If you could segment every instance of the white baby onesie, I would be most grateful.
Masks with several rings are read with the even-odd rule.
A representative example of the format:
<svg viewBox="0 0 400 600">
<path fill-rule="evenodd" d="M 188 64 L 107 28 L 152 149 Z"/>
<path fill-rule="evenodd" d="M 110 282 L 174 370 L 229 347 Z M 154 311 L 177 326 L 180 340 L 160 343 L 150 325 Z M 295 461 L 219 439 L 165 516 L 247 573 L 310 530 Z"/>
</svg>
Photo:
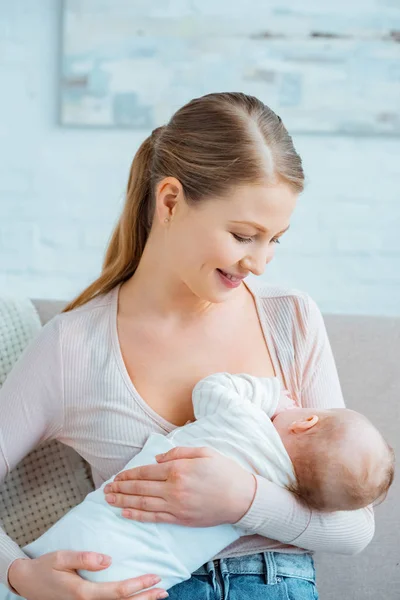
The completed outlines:
<svg viewBox="0 0 400 600">
<path fill-rule="evenodd" d="M 162 578 L 157 587 L 167 589 L 190 578 L 191 573 L 241 536 L 246 535 L 245 531 L 228 524 L 202 528 L 195 528 L 163 523 L 145 523 L 129 520 L 121 516 L 121 509 L 109 505 L 105 500 L 103 489 L 106 484 L 113 481 L 113 476 L 95 491 L 88 494 L 84 501 L 71 510 L 37 540 L 22 549 L 32 558 L 58 550 L 93 551 L 110 555 L 112 559 L 111 567 L 99 572 L 79 571 L 81 577 L 96 582 L 117 581 L 155 572 Z M 282 391 L 278 378 L 258 378 L 244 374 L 217 373 L 202 380 L 195 386 L 192 395 L 195 421 L 177 429 L 165 436 L 158 434 L 151 434 L 143 448 L 121 471 L 146 464 L 156 464 L 155 456 L 177 446 L 210 447 L 235 460 L 246 469 L 282 486 L 295 482 L 295 475 L 290 458 L 270 418 L 275 413 Z M 0 600 L 15 600 L 21 598 L 0 585 Z"/>
</svg>

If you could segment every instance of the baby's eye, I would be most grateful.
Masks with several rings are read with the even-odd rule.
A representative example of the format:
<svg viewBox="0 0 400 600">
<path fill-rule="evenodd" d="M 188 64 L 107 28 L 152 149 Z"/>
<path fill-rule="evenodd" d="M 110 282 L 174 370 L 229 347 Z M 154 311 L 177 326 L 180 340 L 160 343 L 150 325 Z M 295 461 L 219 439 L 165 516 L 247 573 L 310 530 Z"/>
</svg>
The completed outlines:
<svg viewBox="0 0 400 600">
<path fill-rule="evenodd" d="M 274 238 L 270 241 L 273 241 L 271 242 L 275 244 L 279 244 L 281 243 L 279 238 Z"/>
</svg>

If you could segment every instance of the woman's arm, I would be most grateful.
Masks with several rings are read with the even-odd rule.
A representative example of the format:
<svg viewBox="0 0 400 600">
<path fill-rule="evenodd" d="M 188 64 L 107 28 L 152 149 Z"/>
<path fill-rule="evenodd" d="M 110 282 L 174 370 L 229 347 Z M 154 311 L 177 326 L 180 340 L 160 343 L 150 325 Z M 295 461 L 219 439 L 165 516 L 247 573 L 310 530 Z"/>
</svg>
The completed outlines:
<svg viewBox="0 0 400 600">
<path fill-rule="evenodd" d="M 50 439 L 58 438 L 63 426 L 64 416 L 62 349 L 59 330 L 64 322 L 57 316 L 45 327 L 27 349 L 13 369 L 0 392 L 0 482 L 20 460 L 38 444 Z M 101 598 L 122 598 L 137 592 L 142 600 L 155 600 L 163 590 L 158 587 L 143 591 L 159 582 L 160 578 L 153 575 L 145 575 L 123 581 L 98 583 L 85 581 L 76 571 L 80 570 L 101 571 L 107 569 L 111 563 L 111 558 L 98 553 L 63 550 L 44 554 L 36 558 L 28 558 L 13 540 L 0 531 L 0 581 L 19 597 L 30 598 L 69 600 Z"/>
<path fill-rule="evenodd" d="M 303 506 L 291 492 L 257 476 L 257 489 L 251 508 L 236 525 L 246 530 L 248 534 L 259 534 L 263 536 L 310 550 L 347 554 L 355 554 L 363 550 L 374 537 L 374 519 L 372 507 L 368 507 L 358 510 L 327 513 L 309 509 Z M 301 340 L 294 352 L 296 373 L 300 395 L 300 399 L 302 407 L 326 408 L 345 407 L 336 367 L 322 316 L 315 302 L 305 294 L 300 303 L 293 311 L 293 324 L 297 335 L 302 332 Z"/>
<path fill-rule="evenodd" d="M 303 506 L 291 492 L 261 477 L 256 476 L 257 488 L 254 500 L 248 512 L 235 525 L 245 530 L 247 535 L 258 534 L 284 543 L 293 545 L 310 550 L 352 555 L 361 552 L 370 542 L 374 534 L 374 521 L 373 512 L 370 507 L 358 510 L 327 513 L 309 509 Z"/>
<path fill-rule="evenodd" d="M 55 437 L 62 426 L 63 418 L 63 397 L 61 351 L 59 331 L 59 323 L 57 317 L 47 324 L 25 350 L 11 371 L 0 391 L 0 484 L 13 468 L 38 444 Z M 17 544 L 0 529 L 0 582 L 7 585 L 8 568 L 16 558 L 28 558 Z"/>
</svg>

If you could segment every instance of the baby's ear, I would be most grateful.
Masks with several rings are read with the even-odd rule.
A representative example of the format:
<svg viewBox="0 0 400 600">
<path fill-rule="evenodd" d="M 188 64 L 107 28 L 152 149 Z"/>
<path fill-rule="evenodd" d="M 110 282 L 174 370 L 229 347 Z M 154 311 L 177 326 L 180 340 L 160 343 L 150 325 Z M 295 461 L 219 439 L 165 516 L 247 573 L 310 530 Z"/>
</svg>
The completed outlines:
<svg viewBox="0 0 400 600">
<path fill-rule="evenodd" d="M 289 430 L 294 433 L 300 433 L 308 430 L 315 426 L 319 419 L 320 418 L 316 415 L 312 415 L 308 417 L 300 420 L 299 421 L 295 421 L 289 426 Z"/>
</svg>

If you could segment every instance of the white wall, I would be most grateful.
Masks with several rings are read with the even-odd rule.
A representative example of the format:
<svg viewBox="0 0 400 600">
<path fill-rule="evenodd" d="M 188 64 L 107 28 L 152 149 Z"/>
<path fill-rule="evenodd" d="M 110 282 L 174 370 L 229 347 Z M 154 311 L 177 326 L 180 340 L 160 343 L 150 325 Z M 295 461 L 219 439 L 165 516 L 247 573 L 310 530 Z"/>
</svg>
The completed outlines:
<svg viewBox="0 0 400 600">
<path fill-rule="evenodd" d="M 57 124 L 58 57 L 60 41 L 59 3 L 54 0 L 14 0 L 0 4 L 0 293 L 28 295 L 32 297 L 70 298 L 98 275 L 106 242 L 120 210 L 130 162 L 139 144 L 149 131 L 60 128 Z M 275 261 L 267 268 L 264 278 L 275 283 L 284 283 L 309 292 L 325 312 L 400 315 L 400 138 L 371 137 L 307 136 L 294 136 L 296 146 L 303 157 L 307 178 L 307 188 L 300 201 L 290 232 L 284 236 Z"/>
</svg>

